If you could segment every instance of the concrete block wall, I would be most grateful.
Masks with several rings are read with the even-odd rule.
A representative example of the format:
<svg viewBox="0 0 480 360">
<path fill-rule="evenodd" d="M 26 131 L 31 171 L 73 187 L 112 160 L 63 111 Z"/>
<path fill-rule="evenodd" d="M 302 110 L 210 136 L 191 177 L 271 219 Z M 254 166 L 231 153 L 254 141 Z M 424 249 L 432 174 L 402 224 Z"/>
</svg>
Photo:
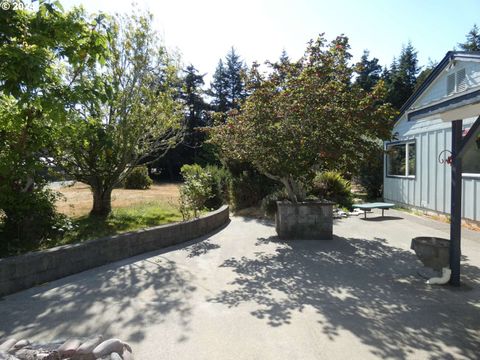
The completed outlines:
<svg viewBox="0 0 480 360">
<path fill-rule="evenodd" d="M 276 223 L 276 231 L 280 238 L 285 239 L 332 239 L 333 233 L 333 203 L 316 201 L 312 202 L 305 202 L 294 204 L 288 202 L 278 201 L 277 206 L 278 210 L 275 217 Z"/>
<path fill-rule="evenodd" d="M 81 243 L 61 246 L 37 252 L 33 252 L 18 256 L 0 259 L 0 296 L 6 295 L 44 283 L 89 269 L 112 262 L 194 239 L 212 232 L 228 222 L 229 218 L 229 206 L 224 206 L 197 219 L 184 222 L 164 225 L 146 229 L 88 241 Z"/>
</svg>

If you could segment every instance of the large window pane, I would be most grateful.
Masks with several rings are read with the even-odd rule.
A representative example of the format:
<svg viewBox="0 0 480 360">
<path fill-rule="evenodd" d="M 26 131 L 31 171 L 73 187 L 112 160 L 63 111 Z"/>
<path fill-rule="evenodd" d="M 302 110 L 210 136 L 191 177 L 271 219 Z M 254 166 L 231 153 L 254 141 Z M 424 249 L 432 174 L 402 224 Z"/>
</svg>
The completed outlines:
<svg viewBox="0 0 480 360">
<path fill-rule="evenodd" d="M 416 144 L 414 143 L 410 143 L 406 146 L 408 146 L 408 175 L 413 176 L 416 174 Z"/>
<path fill-rule="evenodd" d="M 387 151 L 387 175 L 406 175 L 405 158 L 406 160 L 406 148 L 405 144 L 399 144 L 397 145 L 392 145 L 388 146 Z"/>
<path fill-rule="evenodd" d="M 416 142 L 406 142 L 402 143 L 387 145 L 387 175 L 392 176 L 416 176 Z"/>
</svg>

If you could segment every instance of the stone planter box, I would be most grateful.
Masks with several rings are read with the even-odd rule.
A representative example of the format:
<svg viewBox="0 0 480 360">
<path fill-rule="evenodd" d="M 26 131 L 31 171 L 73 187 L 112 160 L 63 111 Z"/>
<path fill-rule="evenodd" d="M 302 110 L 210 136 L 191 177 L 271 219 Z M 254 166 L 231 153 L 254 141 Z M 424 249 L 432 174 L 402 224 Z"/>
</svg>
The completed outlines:
<svg viewBox="0 0 480 360">
<path fill-rule="evenodd" d="M 330 240 L 333 236 L 333 203 L 317 201 L 297 203 L 293 203 L 285 201 L 277 201 L 277 212 L 275 216 L 276 229 L 278 236 L 282 239 L 298 239 L 321 240 Z"/>
<path fill-rule="evenodd" d="M 439 271 L 443 268 L 449 267 L 450 259 L 449 251 L 450 247 L 450 240 L 436 237 L 417 237 L 412 239 L 411 244 L 411 249 L 414 250 L 417 256 L 426 267 Z"/>
</svg>

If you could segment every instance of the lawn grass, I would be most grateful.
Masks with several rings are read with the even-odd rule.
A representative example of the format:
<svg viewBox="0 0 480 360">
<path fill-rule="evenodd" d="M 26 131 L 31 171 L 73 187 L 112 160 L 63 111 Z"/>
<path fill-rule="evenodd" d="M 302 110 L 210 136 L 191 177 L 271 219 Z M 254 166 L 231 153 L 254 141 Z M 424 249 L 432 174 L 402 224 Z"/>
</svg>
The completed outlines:
<svg viewBox="0 0 480 360">
<path fill-rule="evenodd" d="M 17 255 L 31 251 L 43 250 L 57 246 L 82 242 L 88 240 L 170 223 L 183 220 L 178 208 L 179 184 L 165 183 L 153 184 L 151 188 L 147 190 L 114 189 L 112 196 L 112 212 L 107 218 L 92 217 L 88 215 L 92 207 L 92 195 L 89 187 L 81 182 L 73 185 L 55 189 L 63 195 L 56 203 L 57 212 L 67 216 L 72 226 L 62 225 L 64 232 L 40 242 L 34 241 L 30 243 L 17 244 L 12 248 L 3 250 L 0 246 L 0 258 L 10 256 Z M 2 233 L 1 229 L 3 223 L 0 216 L 0 236 Z"/>
<path fill-rule="evenodd" d="M 114 210 L 122 208 L 128 208 L 135 205 L 140 205 L 148 203 L 157 203 L 161 202 L 168 207 L 178 206 L 179 194 L 179 184 L 175 183 L 156 183 L 146 190 L 135 190 L 119 188 L 114 189 L 112 195 L 112 207 Z M 73 185 L 59 188 L 58 190 L 62 196 L 56 203 L 56 207 L 58 211 L 72 218 L 78 218 L 87 216 L 92 208 L 93 202 L 93 197 L 89 185 L 78 182 Z"/>
<path fill-rule="evenodd" d="M 86 240 L 98 238 L 141 229 L 174 222 L 181 221 L 182 217 L 178 209 L 160 202 L 148 202 L 150 203 L 137 204 L 122 208 L 113 209 L 112 213 L 108 217 L 104 218 L 85 216 L 73 219 L 74 229 L 68 231 L 62 238 L 57 240 L 55 244 L 49 243 L 48 247 L 54 246 L 81 242 Z"/>
</svg>

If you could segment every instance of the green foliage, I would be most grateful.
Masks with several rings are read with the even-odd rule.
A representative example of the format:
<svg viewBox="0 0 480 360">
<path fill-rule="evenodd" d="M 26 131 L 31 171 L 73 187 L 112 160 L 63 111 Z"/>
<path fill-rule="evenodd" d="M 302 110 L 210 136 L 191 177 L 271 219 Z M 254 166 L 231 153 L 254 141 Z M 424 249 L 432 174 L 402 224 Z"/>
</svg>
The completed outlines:
<svg viewBox="0 0 480 360">
<path fill-rule="evenodd" d="M 356 84 L 366 91 L 371 91 L 373 87 L 377 84 L 381 77 L 382 69 L 381 65 L 379 65 L 379 60 L 376 58 L 369 59 L 369 54 L 370 54 L 368 50 L 365 49 L 360 61 L 356 65 L 356 71 L 358 75 L 355 81 Z"/>
<path fill-rule="evenodd" d="M 208 198 L 205 203 L 205 207 L 209 209 L 216 209 L 223 205 L 229 203 L 229 185 L 231 181 L 231 175 L 228 170 L 222 167 L 218 167 L 213 165 L 209 165 L 205 167 L 205 171 L 211 175 L 211 181 L 212 197 Z"/>
<path fill-rule="evenodd" d="M 388 71 L 384 73 L 384 79 L 388 90 L 387 101 L 393 105 L 395 109 L 400 109 L 402 106 L 413 93 L 416 85 L 417 79 L 416 77 L 420 70 L 418 63 L 417 52 L 410 42 L 405 46 L 403 46 L 398 60 L 394 59 Z"/>
<path fill-rule="evenodd" d="M 276 213 L 277 209 L 277 201 L 281 201 L 286 200 L 288 199 L 288 195 L 284 189 L 282 189 L 274 192 L 270 194 L 263 198 L 261 204 L 261 208 L 264 213 L 269 216 L 273 216 Z"/>
<path fill-rule="evenodd" d="M 357 179 L 361 186 L 366 190 L 368 199 L 377 199 L 382 197 L 383 193 L 383 181 L 384 151 L 380 145 L 376 150 L 372 151 L 367 158 L 363 159 L 360 164 L 360 168 L 358 174 Z"/>
<path fill-rule="evenodd" d="M 416 83 L 414 91 L 416 91 L 423 83 L 431 73 L 438 64 L 438 63 L 435 62 L 431 60 L 429 60 L 429 62 L 427 66 L 421 71 L 416 80 Z"/>
<path fill-rule="evenodd" d="M 230 161 L 226 163 L 231 174 L 231 179 L 229 185 L 229 193 L 230 203 L 233 209 L 236 211 L 249 207 L 258 206 L 262 199 L 269 194 L 276 190 L 278 186 L 276 182 L 264 176 L 249 164 L 240 162 Z"/>
<path fill-rule="evenodd" d="M 179 93 L 179 97 L 184 103 L 185 112 L 184 116 L 185 130 L 183 141 L 174 148 L 170 150 L 164 157 L 152 163 L 152 167 L 162 169 L 161 176 L 172 181 L 180 179 L 180 169 L 183 164 L 188 164 L 195 163 L 203 165 L 217 163 L 211 158 L 210 149 L 205 143 L 206 135 L 204 129 L 207 126 L 211 125 L 210 105 L 205 102 L 203 86 L 205 74 L 200 74 L 193 65 L 189 65 L 182 71 L 181 84 L 181 89 Z"/>
<path fill-rule="evenodd" d="M 106 217 L 96 217 L 86 216 L 79 218 L 73 220 L 61 215 L 55 220 L 49 228 L 48 236 L 44 236 L 44 240 L 18 244 L 10 244 L 8 248 L 5 247 L 5 243 L 3 237 L 6 235 L 0 231 L 1 242 L 0 243 L 0 257 L 8 256 L 35 250 L 39 250 L 61 245 L 76 243 L 98 238 L 160 225 L 180 221 L 182 218 L 178 210 L 171 206 L 163 203 L 155 202 L 148 203 L 115 209 Z M 34 223 L 42 225 L 42 219 L 33 219 Z M 41 209 L 44 211 L 49 209 L 48 206 Z M 36 231 L 35 227 L 32 228 Z"/>
<path fill-rule="evenodd" d="M 322 35 L 315 41 L 311 41 L 303 57 L 298 62 L 291 62 L 287 59 L 271 65 L 271 72 L 260 73 L 258 65 L 254 65 L 248 75 L 247 90 L 251 93 L 239 112 L 231 112 L 227 123 L 212 129 L 212 141 L 219 146 L 223 158 L 249 162 L 263 175 L 283 184 L 293 202 L 304 200 L 306 195 L 305 186 L 313 178 L 315 171 L 333 169 L 344 170 L 354 167 L 363 154 L 370 151 L 376 138 L 386 139 L 390 137 L 390 120 L 396 115 L 390 105 L 383 102 L 385 91 L 381 80 L 369 93 L 351 83 L 354 67 L 349 64 L 350 58 L 348 39 L 343 36 L 338 37 L 328 45 Z"/>
<path fill-rule="evenodd" d="M 70 83 L 64 81 L 66 68 L 77 71 L 88 64 L 93 64 L 104 59 L 106 50 L 104 34 L 99 30 L 102 25 L 102 16 L 92 20 L 80 9 L 64 12 L 58 2 L 40 1 L 38 11 L 20 10 L 0 10 L 0 144 L 0 207 L 5 215 L 3 233 L 6 237 L 1 246 L 8 251 L 18 249 L 27 249 L 33 244 L 46 241 L 58 230 L 57 223 L 63 221 L 55 212 L 53 202 L 55 197 L 49 192 L 43 189 L 47 165 L 58 144 L 59 126 L 64 119 L 68 102 L 72 101 L 73 90 Z"/>
<path fill-rule="evenodd" d="M 94 198 L 92 214 L 106 216 L 111 210 L 111 192 L 117 183 L 122 182 L 125 175 L 138 164 L 149 162 L 161 157 L 171 148 L 175 147 L 182 138 L 182 105 L 178 98 L 178 66 L 176 58 L 168 54 L 152 27 L 151 15 L 140 15 L 134 14 L 128 17 L 111 18 L 106 25 L 109 36 L 107 44 L 110 56 L 106 58 L 105 65 L 97 64 L 91 67 L 84 67 L 79 76 L 75 71 L 67 73 L 68 81 L 72 83 L 78 96 L 76 101 L 68 107 L 68 120 L 64 124 L 60 141 L 61 148 L 56 155 L 56 160 L 66 173 L 74 178 L 91 186 Z"/>
<path fill-rule="evenodd" d="M 181 93 L 180 98 L 184 100 L 185 107 L 188 112 L 185 118 L 185 135 L 180 147 L 184 154 L 182 154 L 184 159 L 183 163 L 190 163 L 188 162 L 198 163 L 198 158 L 202 152 L 202 145 L 205 139 L 205 134 L 201 129 L 209 124 L 210 118 L 207 110 L 210 108 L 203 98 L 203 92 L 204 78 L 205 74 L 201 75 L 193 65 L 189 65 L 184 71 L 183 86 Z"/>
<path fill-rule="evenodd" d="M 326 171 L 328 172 L 317 173 L 313 180 L 311 193 L 321 199 L 331 201 L 336 203 L 343 207 L 350 208 L 352 204 L 353 198 L 351 191 L 351 184 L 339 172 L 331 171 Z"/>
<path fill-rule="evenodd" d="M 196 127 L 205 126 L 208 121 L 206 111 L 208 107 L 203 97 L 203 92 L 202 88 L 204 84 L 204 79 L 205 74 L 201 75 L 193 65 L 190 65 L 183 71 L 184 75 L 182 79 L 183 83 L 183 87 L 180 96 L 185 101 L 185 105 L 188 110 L 188 114 L 186 117 L 187 126 L 186 127 L 188 132 L 187 137 L 190 136 L 199 135 L 193 133 Z M 186 142 L 191 145 L 195 145 L 196 143 L 195 139 L 186 139 Z"/>
<path fill-rule="evenodd" d="M 194 165 L 184 165 L 181 169 L 181 174 L 184 180 L 184 184 L 180 188 L 180 211 L 185 221 L 193 216 L 194 218 L 198 217 L 200 211 L 205 208 L 206 201 L 214 196 L 212 189 L 212 176 L 209 172 L 195 163 Z"/>
<path fill-rule="evenodd" d="M 213 81 L 211 84 L 209 94 L 213 99 L 212 104 L 216 112 L 225 113 L 233 109 L 239 109 L 242 102 L 246 97 L 247 95 L 243 74 L 246 70 L 246 66 L 232 46 L 230 52 L 226 55 L 225 64 L 221 59 L 213 76 Z"/>
<path fill-rule="evenodd" d="M 149 189 L 153 183 L 152 179 L 149 177 L 148 170 L 147 166 L 137 166 L 129 173 L 125 179 L 124 184 L 125 189 L 139 189 L 143 190 L 145 189 Z"/>
<path fill-rule="evenodd" d="M 462 51 L 480 51 L 480 31 L 477 25 L 475 23 L 472 28 L 468 33 L 466 36 L 466 41 L 463 43 L 459 43 L 458 45 Z"/>
<path fill-rule="evenodd" d="M 225 67 L 221 58 L 213 75 L 213 81 L 210 86 L 209 94 L 212 98 L 212 104 L 217 112 L 225 112 L 229 109 L 227 103 L 227 88 L 228 86 L 225 74 L 226 72 Z"/>
<path fill-rule="evenodd" d="M 54 204 L 58 196 L 57 194 L 47 189 L 39 189 L 35 188 L 27 192 L 16 192 L 4 193 L 1 195 L 2 205 L 2 209 L 4 213 L 3 224 L 0 225 L 0 256 L 5 256 L 12 255 L 27 251 L 34 250 L 46 245 L 62 236 L 64 232 L 72 228 L 70 220 L 63 215 L 57 213 Z"/>
<path fill-rule="evenodd" d="M 173 207 L 168 206 L 162 203 L 152 202 L 122 208 L 114 209 L 106 218 L 86 216 L 73 220 L 74 228 L 66 232 L 64 236 L 58 240 L 58 245 L 63 244 L 75 243 L 83 241 L 135 230 L 156 226 L 181 220 L 181 214 Z"/>
</svg>

